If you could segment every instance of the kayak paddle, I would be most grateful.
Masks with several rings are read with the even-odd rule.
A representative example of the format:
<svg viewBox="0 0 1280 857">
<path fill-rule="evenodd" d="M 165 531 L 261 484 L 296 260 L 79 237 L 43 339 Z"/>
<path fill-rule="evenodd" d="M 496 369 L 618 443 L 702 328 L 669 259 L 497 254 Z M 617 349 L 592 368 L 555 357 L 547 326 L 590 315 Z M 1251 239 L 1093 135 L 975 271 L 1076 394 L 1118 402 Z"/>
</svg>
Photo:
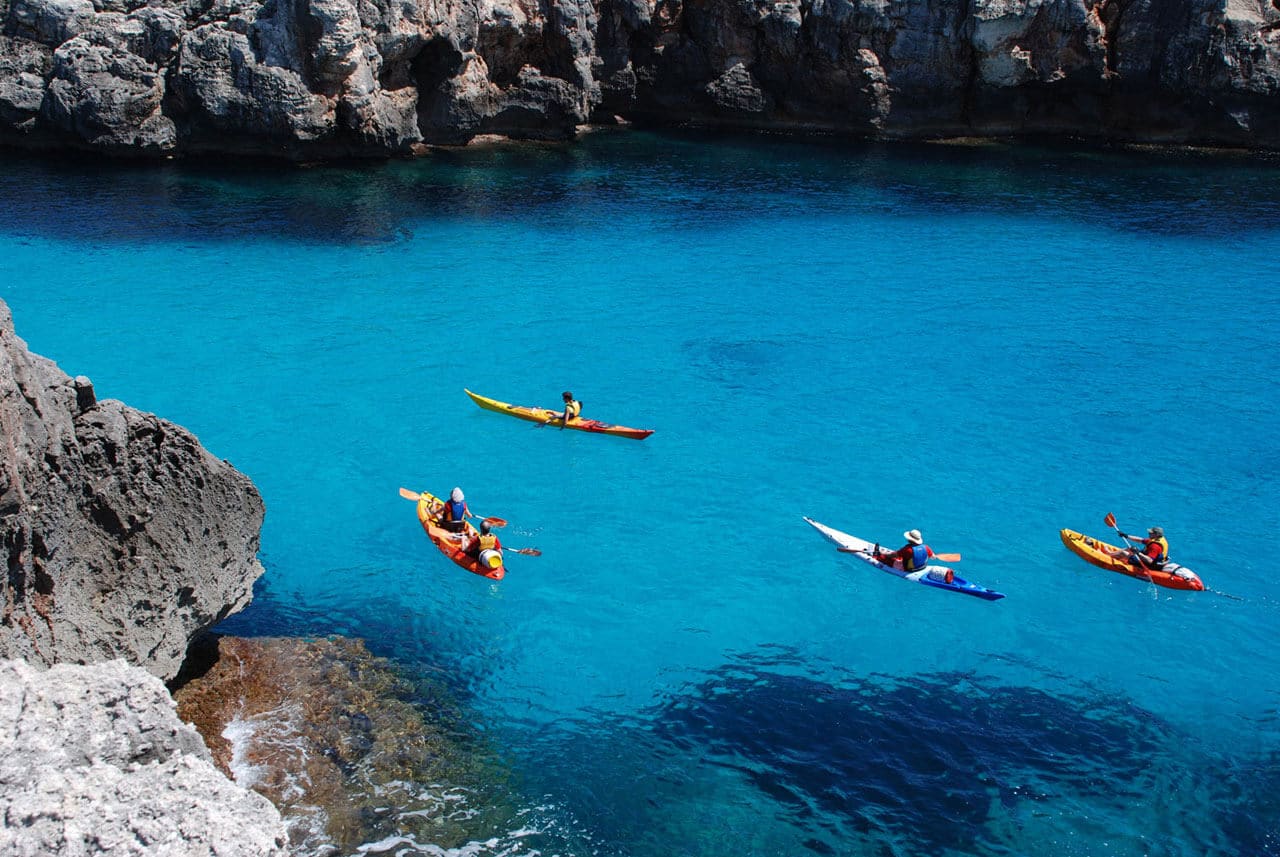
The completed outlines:
<svg viewBox="0 0 1280 857">
<path fill-rule="evenodd" d="M 944 562 L 958 562 L 962 560 L 962 555 L 958 553 L 935 553 L 932 558 L 938 559 Z M 837 551 L 847 553 L 869 553 L 866 551 L 844 547 L 838 547 Z"/>
<path fill-rule="evenodd" d="M 504 527 L 508 525 L 508 520 L 498 517 L 485 517 L 481 520 L 489 523 L 491 527 L 498 528 Z M 416 502 L 422 497 L 418 492 L 414 492 L 408 489 L 401 487 L 398 493 L 404 498 Z"/>
</svg>

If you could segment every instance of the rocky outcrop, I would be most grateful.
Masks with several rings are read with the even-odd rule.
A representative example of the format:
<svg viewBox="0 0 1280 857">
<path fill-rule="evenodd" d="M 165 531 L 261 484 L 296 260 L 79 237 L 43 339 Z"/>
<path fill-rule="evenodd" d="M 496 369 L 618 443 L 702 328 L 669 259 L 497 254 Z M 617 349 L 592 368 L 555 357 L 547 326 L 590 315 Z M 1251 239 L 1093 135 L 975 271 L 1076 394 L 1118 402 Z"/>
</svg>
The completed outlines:
<svg viewBox="0 0 1280 857">
<path fill-rule="evenodd" d="M 61 662 L 88 663 L 123 658 L 167 680 L 177 674 L 191 639 L 250 602 L 253 581 L 264 571 L 256 558 L 265 506 L 251 482 L 228 463 L 214 458 L 183 428 L 113 400 L 97 400 L 88 378 L 71 379 L 50 360 L 31 354 L 15 333 L 9 308 L 0 301 L 0 531 L 7 567 L 0 596 L 0 656 L 46 665 Z"/>
<path fill-rule="evenodd" d="M 174 703 L 160 680 L 119 660 L 90 667 L 61 665 L 42 672 L 20 660 L 0 662 L 0 845 L 0 853 L 21 857 L 59 854 L 150 855 L 166 854 L 265 857 L 285 854 L 286 833 L 279 814 L 266 798 L 234 784 L 216 769 L 199 734 L 176 716 Z"/>
<path fill-rule="evenodd" d="M 583 123 L 631 119 L 651 122 L 820 131 L 871 137 L 1030 134 L 1069 134 L 1118 140 L 1280 147 L 1280 5 L 1274 0 L 359 0 L 16 0 L 9 0 L 0 47 L 0 140 L 36 147 L 75 146 L 116 153 L 163 155 L 216 151 L 307 158 L 395 155 L 495 134 L 530 139 L 570 139 Z"/>
<path fill-rule="evenodd" d="M 210 747 L 217 764 L 238 782 L 268 797 L 284 815 L 293 854 L 357 853 L 362 843 L 429 842 L 429 846 L 405 849 L 411 853 L 439 853 L 464 848 L 475 829 L 473 815 L 483 810 L 496 829 L 515 829 L 519 810 L 500 797 L 467 803 L 484 790 L 484 782 L 504 780 L 510 772 L 494 764 L 492 751 L 480 741 L 463 737 L 468 728 L 460 719 L 446 688 L 406 682 L 387 660 L 372 656 L 362 641 L 343 638 L 318 639 L 207 637 L 193 651 L 194 675 L 175 692 L 180 717 L 194 724 Z M 429 698 L 431 718 L 424 717 L 421 704 Z"/>
</svg>

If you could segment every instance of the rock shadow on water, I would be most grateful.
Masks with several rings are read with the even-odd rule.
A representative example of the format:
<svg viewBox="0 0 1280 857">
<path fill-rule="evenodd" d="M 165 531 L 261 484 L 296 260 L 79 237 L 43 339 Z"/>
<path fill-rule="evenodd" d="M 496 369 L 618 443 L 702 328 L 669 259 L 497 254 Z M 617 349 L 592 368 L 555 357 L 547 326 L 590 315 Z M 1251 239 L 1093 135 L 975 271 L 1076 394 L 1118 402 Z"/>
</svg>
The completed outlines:
<svg viewBox="0 0 1280 857">
<path fill-rule="evenodd" d="M 410 683 L 384 659 L 371 655 L 361 640 L 211 637 L 188 659 L 192 668 L 175 692 L 180 717 L 198 728 L 218 765 L 238 782 L 266 795 L 280 810 L 288 826 L 292 853 L 310 855 L 350 853 L 363 844 L 381 841 L 425 842 L 433 848 L 459 847 L 492 830 L 515 830 L 517 810 L 496 796 L 509 774 L 468 727 L 442 690 Z"/>
</svg>

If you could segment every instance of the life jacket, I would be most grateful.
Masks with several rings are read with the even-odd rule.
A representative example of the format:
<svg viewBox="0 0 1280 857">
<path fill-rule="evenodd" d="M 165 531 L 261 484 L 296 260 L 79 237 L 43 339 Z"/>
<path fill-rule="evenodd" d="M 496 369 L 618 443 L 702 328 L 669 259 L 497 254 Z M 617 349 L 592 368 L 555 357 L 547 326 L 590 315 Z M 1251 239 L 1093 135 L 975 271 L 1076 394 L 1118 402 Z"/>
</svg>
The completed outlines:
<svg viewBox="0 0 1280 857">
<path fill-rule="evenodd" d="M 576 400 L 570 400 L 566 405 L 565 409 L 570 419 L 575 419 L 579 417 L 581 412 L 582 406 L 581 402 Z"/>
<path fill-rule="evenodd" d="M 1160 552 L 1156 557 L 1152 558 L 1152 563 L 1157 567 L 1162 566 L 1168 562 L 1169 554 L 1168 541 L 1163 537 L 1148 540 L 1147 545 L 1156 544 L 1160 546 Z"/>
<path fill-rule="evenodd" d="M 928 562 L 928 548 L 923 545 L 914 545 L 910 553 L 906 558 L 904 562 L 904 570 L 909 571 L 915 571 L 924 568 Z"/>
<path fill-rule="evenodd" d="M 464 519 L 466 509 L 465 502 L 449 500 L 444 503 L 444 508 L 443 521 L 460 521 Z"/>
<path fill-rule="evenodd" d="M 491 533 L 480 535 L 478 541 L 478 549 L 479 551 L 496 549 L 498 544 L 498 538 Z"/>
</svg>

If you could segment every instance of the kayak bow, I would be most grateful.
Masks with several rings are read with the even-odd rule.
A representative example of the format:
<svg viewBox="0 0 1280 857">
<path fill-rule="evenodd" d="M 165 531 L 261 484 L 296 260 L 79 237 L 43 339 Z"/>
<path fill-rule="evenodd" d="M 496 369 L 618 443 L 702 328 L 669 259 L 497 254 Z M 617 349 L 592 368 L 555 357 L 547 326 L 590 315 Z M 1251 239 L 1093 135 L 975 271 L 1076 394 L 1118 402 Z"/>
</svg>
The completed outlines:
<svg viewBox="0 0 1280 857">
<path fill-rule="evenodd" d="M 569 429 L 592 433 L 605 434 L 641 440 L 652 434 L 653 430 L 632 428 L 610 424 L 590 419 L 576 419 L 564 425 L 563 411 L 513 405 L 483 396 L 464 389 L 467 395 L 482 409 L 509 415 L 524 420 L 550 426 L 562 426 Z"/>
<path fill-rule="evenodd" d="M 991 601 L 1002 599 L 1007 596 L 953 574 L 950 583 L 946 579 L 946 573 L 951 570 L 942 566 L 927 565 L 924 569 L 911 572 L 892 567 L 875 559 L 873 554 L 874 544 L 822 524 L 805 516 L 805 521 L 813 527 L 827 540 L 875 568 L 895 576 L 936 588 L 968 595 Z"/>
</svg>

